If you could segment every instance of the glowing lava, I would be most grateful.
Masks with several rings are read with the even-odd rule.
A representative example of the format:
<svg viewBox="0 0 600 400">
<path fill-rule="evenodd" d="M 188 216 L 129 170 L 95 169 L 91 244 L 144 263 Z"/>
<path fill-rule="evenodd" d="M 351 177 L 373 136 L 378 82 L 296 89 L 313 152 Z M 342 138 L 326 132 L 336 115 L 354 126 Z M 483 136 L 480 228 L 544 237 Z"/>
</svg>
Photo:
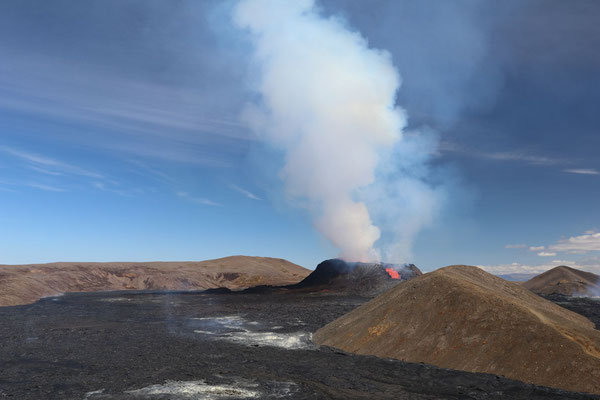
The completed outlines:
<svg viewBox="0 0 600 400">
<path fill-rule="evenodd" d="M 398 272 L 392 268 L 385 268 L 386 272 L 389 274 L 392 279 L 400 279 L 400 276 Z"/>
</svg>

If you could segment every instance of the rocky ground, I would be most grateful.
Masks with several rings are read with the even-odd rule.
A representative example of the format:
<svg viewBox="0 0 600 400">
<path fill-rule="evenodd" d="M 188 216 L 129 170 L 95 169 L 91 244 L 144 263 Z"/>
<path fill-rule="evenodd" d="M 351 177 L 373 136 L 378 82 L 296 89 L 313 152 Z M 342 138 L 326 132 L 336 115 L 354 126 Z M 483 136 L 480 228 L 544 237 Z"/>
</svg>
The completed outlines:
<svg viewBox="0 0 600 400">
<path fill-rule="evenodd" d="M 250 398 L 335 399 L 588 399 L 597 397 L 534 386 L 492 375 L 468 373 L 366 356 L 351 355 L 323 347 L 318 349 L 310 340 L 310 333 L 369 299 L 359 297 L 312 294 L 282 294 L 260 295 L 142 292 L 68 294 L 43 300 L 31 305 L 0 308 L 0 399 L 223 399 Z M 599 302 L 574 300 L 573 311 L 598 316 Z M 560 298 L 561 305 L 571 306 L 570 298 Z"/>
<path fill-rule="evenodd" d="M 580 297 L 573 297 L 557 294 L 545 295 L 543 297 L 559 305 L 570 310 L 585 316 L 595 324 L 596 329 L 600 330 L 600 298 Z"/>
</svg>

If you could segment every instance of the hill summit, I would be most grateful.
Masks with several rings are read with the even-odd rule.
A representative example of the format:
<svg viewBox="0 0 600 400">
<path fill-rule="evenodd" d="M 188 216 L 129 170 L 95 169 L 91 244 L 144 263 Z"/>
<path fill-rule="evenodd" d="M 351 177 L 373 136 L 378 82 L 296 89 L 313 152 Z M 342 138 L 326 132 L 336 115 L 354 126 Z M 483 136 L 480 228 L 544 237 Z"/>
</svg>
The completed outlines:
<svg viewBox="0 0 600 400">
<path fill-rule="evenodd" d="M 312 337 L 317 344 L 335 347 L 350 352 L 431 364 L 446 368 L 496 374 L 531 383 L 574 391 L 600 393 L 600 331 L 595 330 L 593 323 L 584 317 L 545 300 L 519 285 L 494 276 L 476 267 L 464 266 L 449 266 L 401 283 L 386 292 L 320 329 Z"/>
<path fill-rule="evenodd" d="M 593 295 L 600 296 L 600 276 L 592 273 L 579 270 L 566 266 L 559 266 L 534 277 L 523 284 L 524 287 L 536 293 L 544 295 L 557 294 L 570 296 L 577 295 Z"/>
</svg>

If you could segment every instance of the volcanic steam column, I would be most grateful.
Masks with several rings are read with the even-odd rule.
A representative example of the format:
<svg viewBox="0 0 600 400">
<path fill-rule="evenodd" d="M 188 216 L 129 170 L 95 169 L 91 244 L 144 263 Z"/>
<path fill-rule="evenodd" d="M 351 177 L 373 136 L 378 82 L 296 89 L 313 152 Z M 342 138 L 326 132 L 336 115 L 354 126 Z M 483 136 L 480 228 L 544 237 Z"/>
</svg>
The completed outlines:
<svg viewBox="0 0 600 400">
<path fill-rule="evenodd" d="M 282 150 L 285 156 L 285 164 L 280 172 L 288 196 L 306 204 L 314 217 L 314 224 L 321 233 L 340 249 L 341 257 L 355 261 L 378 261 L 381 253 L 374 248 L 382 232 L 373 222 L 367 204 L 361 200 L 361 192 L 376 183 L 377 169 L 385 154 L 389 154 L 400 141 L 406 121 L 404 113 L 394 102 L 401 81 L 388 52 L 370 48 L 360 33 L 349 30 L 340 18 L 321 16 L 312 0 L 241 0 L 234 9 L 233 20 L 238 27 L 249 33 L 254 47 L 252 56 L 259 73 L 252 83 L 262 100 L 247 106 L 243 118 L 264 141 Z"/>
</svg>

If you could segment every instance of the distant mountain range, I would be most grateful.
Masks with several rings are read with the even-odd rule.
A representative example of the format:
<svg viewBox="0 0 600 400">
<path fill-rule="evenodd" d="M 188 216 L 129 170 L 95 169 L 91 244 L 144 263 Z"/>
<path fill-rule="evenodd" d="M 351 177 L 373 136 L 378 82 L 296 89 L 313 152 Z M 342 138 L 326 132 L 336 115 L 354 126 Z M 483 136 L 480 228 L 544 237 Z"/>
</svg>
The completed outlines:
<svg viewBox="0 0 600 400">
<path fill-rule="evenodd" d="M 528 280 L 538 275 L 534 273 L 511 273 L 513 274 L 508 274 L 496 275 L 499 277 L 508 281 L 521 282 L 527 281 Z"/>
<path fill-rule="evenodd" d="M 110 291 L 119 290 L 202 290 L 221 287 L 237 290 L 259 285 L 284 285 L 297 283 L 310 274 L 309 270 L 283 259 L 263 257 L 234 256 L 217 259 L 197 262 L 126 262 L 88 263 L 64 262 L 45 264 L 17 265 L 0 265 L 0 306 L 20 305 L 34 302 L 42 297 L 56 295 L 66 292 Z"/>
</svg>

